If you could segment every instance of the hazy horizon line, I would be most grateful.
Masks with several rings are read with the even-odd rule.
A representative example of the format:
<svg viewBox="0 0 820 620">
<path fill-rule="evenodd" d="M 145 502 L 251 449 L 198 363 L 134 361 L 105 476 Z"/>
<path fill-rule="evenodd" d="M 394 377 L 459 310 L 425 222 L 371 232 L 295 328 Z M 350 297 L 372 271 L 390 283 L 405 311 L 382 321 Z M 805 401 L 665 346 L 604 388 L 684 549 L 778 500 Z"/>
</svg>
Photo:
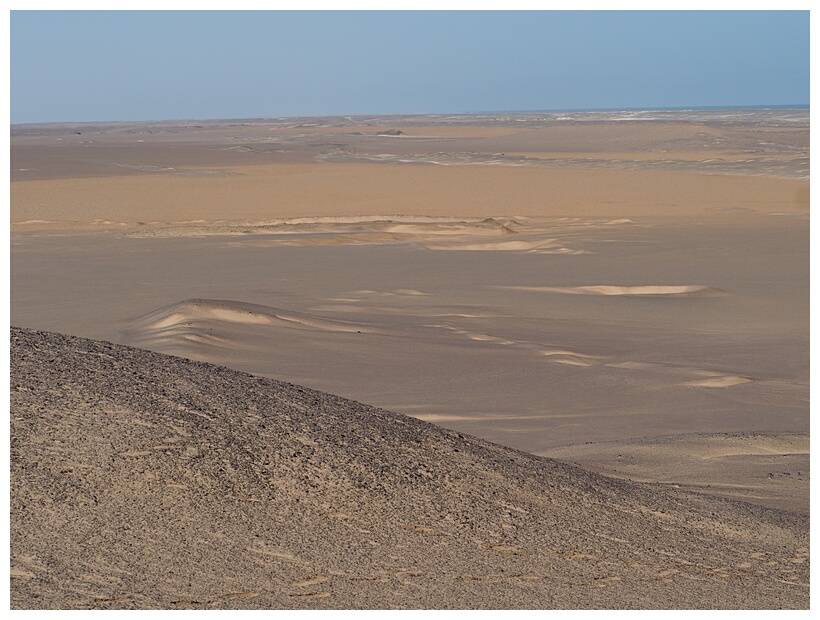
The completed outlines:
<svg viewBox="0 0 820 620">
<path fill-rule="evenodd" d="M 22 122 L 12 122 L 9 126 L 38 125 L 126 123 L 187 122 L 271 120 L 288 119 L 323 118 L 405 117 L 416 116 L 474 116 L 496 114 L 544 114 L 567 113 L 677 111 L 764 110 L 801 110 L 810 109 L 810 103 L 803 104 L 749 104 L 727 105 L 623 107 L 593 108 L 568 108 L 476 111 L 464 112 L 413 112 L 337 114 L 283 115 L 236 117 L 217 117 L 201 118 L 189 117 L 142 119 L 78 120 L 65 120 Z"/>
</svg>

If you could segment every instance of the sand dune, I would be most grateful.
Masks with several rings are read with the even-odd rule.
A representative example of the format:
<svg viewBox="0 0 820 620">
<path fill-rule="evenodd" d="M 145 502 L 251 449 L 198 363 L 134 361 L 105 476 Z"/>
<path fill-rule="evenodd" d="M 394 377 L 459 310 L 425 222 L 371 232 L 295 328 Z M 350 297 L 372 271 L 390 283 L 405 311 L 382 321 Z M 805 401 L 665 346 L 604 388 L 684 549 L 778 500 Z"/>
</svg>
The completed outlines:
<svg viewBox="0 0 820 620">
<path fill-rule="evenodd" d="M 542 350 L 541 354 L 548 357 L 550 361 L 564 364 L 580 366 L 590 366 L 598 364 L 605 356 L 593 355 L 558 349 L 559 350 Z"/>
<path fill-rule="evenodd" d="M 323 393 L 210 365 L 103 342 L 11 328 L 11 607 L 48 609 L 359 608 L 809 608 L 809 517 L 673 489 L 612 479 Z"/>
<path fill-rule="evenodd" d="M 543 343 L 525 340 L 514 340 L 503 337 L 461 328 L 447 323 L 438 323 L 425 326 L 431 328 L 445 330 L 458 336 L 463 337 L 475 342 L 490 345 L 498 345 L 531 353 L 545 357 L 549 362 L 576 366 L 594 366 L 605 360 L 606 356 L 589 354 L 563 349 L 546 348 Z M 479 318 L 471 315 L 448 315 L 469 318 Z"/>
<path fill-rule="evenodd" d="M 398 242 L 408 242 L 421 239 L 446 237 L 461 238 L 478 238 L 511 235 L 516 233 L 510 227 L 518 224 L 511 221 L 499 222 L 492 218 L 455 219 L 451 218 L 390 215 L 378 215 L 367 217 L 337 217 L 291 218 L 257 221 L 193 222 L 176 222 L 170 225 L 133 230 L 125 234 L 130 237 L 245 236 L 249 235 L 269 237 L 262 240 L 255 239 L 251 242 L 255 247 L 327 244 L 358 244 Z"/>
<path fill-rule="evenodd" d="M 724 292 L 708 286 L 700 285 L 653 285 L 631 286 L 595 285 L 591 286 L 526 286 L 504 287 L 512 290 L 587 295 L 630 296 L 674 296 L 678 297 L 689 296 L 718 296 Z"/>
<path fill-rule="evenodd" d="M 714 375 L 716 376 L 706 377 L 702 379 L 692 381 L 685 384 L 695 387 L 720 388 L 724 388 L 751 382 L 750 378 L 733 375 Z"/>
<path fill-rule="evenodd" d="M 378 296 L 404 296 L 419 297 L 430 296 L 430 293 L 429 293 L 415 289 L 396 289 L 392 291 L 379 291 L 367 290 L 354 291 L 352 295 L 362 295 L 369 296 L 373 295 Z"/>
<path fill-rule="evenodd" d="M 308 314 L 282 310 L 264 305 L 226 300 L 193 299 L 180 302 L 160 309 L 133 320 L 125 330 L 132 342 L 145 345 L 174 345 L 176 340 L 191 341 L 212 344 L 227 342 L 225 325 L 234 324 L 242 326 L 269 326 L 289 329 L 318 330 L 335 332 L 372 333 L 377 331 L 365 325 L 341 320 L 331 320 Z"/>
<path fill-rule="evenodd" d="M 212 319 L 243 324 L 277 324 L 292 327 L 303 327 L 341 331 L 356 331 L 360 326 L 340 321 L 331 321 L 304 314 L 283 311 L 272 307 L 242 302 L 223 300 L 189 300 L 158 310 L 135 321 L 134 325 L 150 330 L 161 330 L 168 327 L 189 324 L 195 321 Z"/>
<path fill-rule="evenodd" d="M 522 217 L 526 224 L 508 218 L 499 220 L 494 218 L 450 220 L 443 218 L 416 218 L 384 215 L 372 218 L 299 218 L 262 222 L 231 222 L 204 224 L 178 222 L 170 225 L 128 231 L 125 235 L 129 237 L 192 237 L 229 236 L 244 237 L 234 242 L 244 246 L 269 248 L 314 246 L 373 245 L 402 243 L 415 245 L 430 250 L 459 251 L 499 251 L 547 254 L 587 254 L 587 250 L 568 248 L 566 242 L 547 236 L 549 232 L 555 232 L 555 224 Z M 623 222 L 587 220 L 578 219 L 570 223 L 562 222 L 565 227 L 582 226 L 589 228 L 616 225 Z"/>
<path fill-rule="evenodd" d="M 493 241 L 477 241 L 470 239 L 445 242 L 437 242 L 419 241 L 418 244 L 427 249 L 434 250 L 459 251 L 502 251 L 523 252 L 545 254 L 585 254 L 585 250 L 576 250 L 566 247 L 552 239 Z"/>
<path fill-rule="evenodd" d="M 649 362 L 623 361 L 614 362 L 606 363 L 607 367 L 631 370 L 643 371 L 649 374 L 667 376 L 673 381 L 677 382 L 681 385 L 691 387 L 718 388 L 726 388 L 752 382 L 752 378 L 728 373 L 691 367 L 677 364 Z"/>
<path fill-rule="evenodd" d="M 411 236 L 404 234 L 395 234 L 385 232 L 381 233 L 369 233 L 336 235 L 292 234 L 292 238 L 280 238 L 246 242 L 242 244 L 251 247 L 293 247 L 316 246 L 374 245 L 394 243 L 406 243 L 412 241 Z"/>
</svg>

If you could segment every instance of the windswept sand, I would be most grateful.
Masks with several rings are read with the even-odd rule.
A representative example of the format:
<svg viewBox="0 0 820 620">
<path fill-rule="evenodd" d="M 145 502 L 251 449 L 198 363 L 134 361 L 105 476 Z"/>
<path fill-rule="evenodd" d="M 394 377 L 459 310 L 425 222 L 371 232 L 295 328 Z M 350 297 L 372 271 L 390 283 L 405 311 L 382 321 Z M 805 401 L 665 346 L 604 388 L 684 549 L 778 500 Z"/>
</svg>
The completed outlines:
<svg viewBox="0 0 820 620">
<path fill-rule="evenodd" d="M 614 225 L 609 218 L 472 218 L 455 222 L 426 219 L 274 222 L 257 230 L 252 227 L 201 233 L 200 224 L 158 235 L 136 229 L 127 235 L 18 235 L 12 245 L 12 320 L 24 325 L 136 345 L 299 383 L 429 420 L 523 450 L 538 451 L 566 444 L 699 432 L 808 432 L 808 230 L 805 220 L 759 216 L 726 216 L 704 220 L 639 219 Z M 447 248 L 519 238 L 549 252 L 495 247 L 491 250 L 455 251 Z"/>
<path fill-rule="evenodd" d="M 683 491 L 616 480 L 306 388 L 137 349 L 42 332 L 11 329 L 11 608 L 109 609 L 572 608 L 809 608 L 809 518 Z"/>
<path fill-rule="evenodd" d="M 495 217 L 501 215 L 608 217 L 671 216 L 718 214 L 728 209 L 741 208 L 754 212 L 808 213 L 808 182 L 803 180 L 720 176 L 696 176 L 684 172 L 596 169 L 515 168 L 478 166 L 420 166 L 315 163 L 244 166 L 224 169 L 230 176 L 185 176 L 151 175 L 21 181 L 11 183 L 12 231 L 57 227 L 115 229 L 132 226 L 172 224 L 192 220 L 221 221 L 263 221 L 271 217 L 358 215 L 376 216 L 411 215 Z"/>
</svg>

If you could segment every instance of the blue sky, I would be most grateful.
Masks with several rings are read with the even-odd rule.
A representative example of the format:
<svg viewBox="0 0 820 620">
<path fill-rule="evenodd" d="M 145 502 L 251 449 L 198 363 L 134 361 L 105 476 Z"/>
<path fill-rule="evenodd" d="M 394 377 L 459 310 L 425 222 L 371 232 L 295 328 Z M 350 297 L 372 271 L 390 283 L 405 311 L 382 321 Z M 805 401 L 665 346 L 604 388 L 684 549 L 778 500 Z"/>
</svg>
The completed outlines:
<svg viewBox="0 0 820 620">
<path fill-rule="evenodd" d="M 551 12 L 437 12 L 42 12 L 12 11 L 10 22 L 10 110 L 12 123 L 74 121 L 193 119 L 408 113 L 459 113 L 491 111 L 809 104 L 810 51 L 809 12 Z"/>
</svg>

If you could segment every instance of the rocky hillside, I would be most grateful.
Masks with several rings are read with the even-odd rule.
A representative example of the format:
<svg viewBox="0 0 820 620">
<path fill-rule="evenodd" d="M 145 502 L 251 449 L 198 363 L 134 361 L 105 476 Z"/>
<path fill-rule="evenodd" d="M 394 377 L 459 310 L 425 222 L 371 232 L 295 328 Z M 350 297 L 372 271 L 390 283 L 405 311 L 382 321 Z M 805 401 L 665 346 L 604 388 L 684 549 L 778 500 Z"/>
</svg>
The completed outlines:
<svg viewBox="0 0 820 620">
<path fill-rule="evenodd" d="M 11 608 L 809 608 L 809 517 L 674 490 L 611 479 L 563 463 L 501 447 L 414 419 L 294 385 L 158 353 L 57 334 L 11 328 Z"/>
</svg>

